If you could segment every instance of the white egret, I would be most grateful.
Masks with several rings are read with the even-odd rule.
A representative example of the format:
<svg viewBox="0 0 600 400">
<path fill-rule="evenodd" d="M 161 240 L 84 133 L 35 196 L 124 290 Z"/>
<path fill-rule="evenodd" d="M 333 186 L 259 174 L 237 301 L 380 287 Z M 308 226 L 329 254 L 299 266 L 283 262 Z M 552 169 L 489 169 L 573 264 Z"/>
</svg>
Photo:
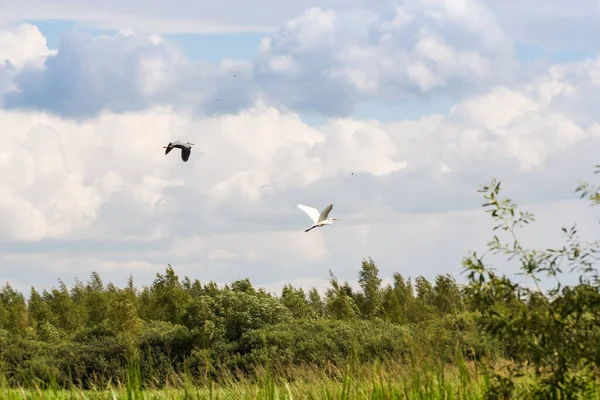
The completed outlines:
<svg viewBox="0 0 600 400">
<path fill-rule="evenodd" d="M 324 226 L 332 224 L 334 220 L 340 220 L 335 217 L 328 218 L 328 215 L 334 206 L 331 202 L 323 211 L 319 213 L 317 209 L 300 204 L 298 204 L 298 208 L 305 212 L 313 221 L 313 225 L 309 228 L 304 231 L 307 232 L 315 228 Z"/>
<path fill-rule="evenodd" d="M 183 143 L 179 141 L 172 141 L 174 142 L 170 142 L 167 146 L 162 147 L 166 149 L 165 154 L 166 155 L 174 148 L 180 148 L 181 150 L 181 157 L 184 162 L 187 162 L 190 156 L 191 150 L 191 146 L 195 144 L 189 142 Z"/>
</svg>

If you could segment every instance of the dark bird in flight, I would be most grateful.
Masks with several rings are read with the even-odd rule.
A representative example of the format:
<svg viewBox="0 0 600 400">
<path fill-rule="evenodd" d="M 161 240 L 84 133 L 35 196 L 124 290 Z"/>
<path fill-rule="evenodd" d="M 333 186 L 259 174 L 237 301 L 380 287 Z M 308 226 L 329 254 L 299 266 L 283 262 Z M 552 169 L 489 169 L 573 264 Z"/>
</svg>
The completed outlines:
<svg viewBox="0 0 600 400">
<path fill-rule="evenodd" d="M 183 143 L 179 141 L 172 141 L 174 142 L 170 142 L 167 146 L 162 147 L 166 149 L 165 154 L 166 155 L 174 148 L 180 148 L 181 150 L 181 157 L 184 162 L 187 162 L 190 156 L 191 152 L 191 148 L 194 144 L 189 142 Z"/>
</svg>

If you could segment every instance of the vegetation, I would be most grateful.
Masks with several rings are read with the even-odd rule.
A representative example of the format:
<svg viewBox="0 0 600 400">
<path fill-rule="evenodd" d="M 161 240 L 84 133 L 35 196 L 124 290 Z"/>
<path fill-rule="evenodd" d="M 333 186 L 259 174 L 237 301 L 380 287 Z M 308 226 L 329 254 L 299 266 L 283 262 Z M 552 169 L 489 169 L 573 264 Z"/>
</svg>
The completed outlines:
<svg viewBox="0 0 600 400">
<path fill-rule="evenodd" d="M 287 284 L 278 297 L 256 288 L 246 278 L 220 288 L 215 283 L 179 278 L 170 264 L 147 288 L 135 289 L 132 277 L 124 288 L 104 283 L 97 273 L 69 288 L 61 281 L 59 287 L 39 293 L 33 287 L 27 298 L 7 284 L 0 290 L 0 392 L 4 398 L 126 398 L 523 398 L 594 398 L 599 396 L 600 281 L 594 265 L 600 248 L 599 243 L 579 240 L 575 226 L 563 229 L 566 244 L 559 249 L 531 250 L 521 247 L 517 231 L 533 221 L 533 216 L 500 195 L 500 182 L 493 181 L 481 189 L 487 202 L 484 206 L 496 223 L 489 250 L 518 261 L 522 274 L 535 283 L 535 289 L 491 269 L 475 251 L 463 260 L 468 281 L 462 287 L 449 275 L 438 275 L 431 281 L 420 275 L 413 280 L 396 273 L 391 285 L 383 285 L 376 264 L 365 258 L 358 273 L 360 291 L 330 275 L 330 285 L 323 297 L 315 288 L 307 292 Z M 583 182 L 576 190 L 595 204 L 600 203 L 599 189 Z M 562 285 L 559 278 L 565 266 L 580 277 L 576 285 Z M 543 292 L 538 285 L 544 274 L 556 280 L 556 285 Z"/>
</svg>

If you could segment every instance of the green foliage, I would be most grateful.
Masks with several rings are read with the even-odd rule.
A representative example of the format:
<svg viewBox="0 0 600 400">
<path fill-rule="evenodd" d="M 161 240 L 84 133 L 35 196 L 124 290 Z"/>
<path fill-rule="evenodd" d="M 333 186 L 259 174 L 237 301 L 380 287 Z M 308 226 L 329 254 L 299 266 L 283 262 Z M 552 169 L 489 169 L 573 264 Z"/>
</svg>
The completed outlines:
<svg viewBox="0 0 600 400">
<path fill-rule="evenodd" d="M 296 289 L 290 284 L 284 286 L 280 300 L 281 303 L 288 308 L 292 316 L 297 319 L 312 318 L 317 317 L 318 308 L 314 309 L 309 302 L 302 288 Z M 320 295 L 318 300 L 320 302 Z"/>
<path fill-rule="evenodd" d="M 0 293 L 0 356 L 2 377 L 11 385 L 31 386 L 32 382 L 55 383 L 66 387 L 73 382 L 84 388 L 104 386 L 126 375 L 132 367 L 130 360 L 134 358 L 139 365 L 140 378 L 146 387 L 163 386 L 185 373 L 197 379 L 219 381 L 241 373 L 250 376 L 263 367 L 266 360 L 285 371 L 304 366 L 342 366 L 352 362 L 366 363 L 381 359 L 395 360 L 406 359 L 416 345 L 452 354 L 456 346 L 472 351 L 482 347 L 479 343 L 492 343 L 479 337 L 475 324 L 464 324 L 465 333 L 455 334 L 445 331 L 456 327 L 443 321 L 451 315 L 461 315 L 469 321 L 473 319 L 464 309 L 459 288 L 452 278 L 439 275 L 433 285 L 423 277 L 417 277 L 417 296 L 410 281 L 395 273 L 393 286 L 382 287 L 378 269 L 373 260 L 363 260 L 358 276 L 361 290 L 355 291 L 346 281 L 342 284 L 331 274 L 331 286 L 322 297 L 314 287 L 307 292 L 287 284 L 278 297 L 253 287 L 247 278 L 219 288 L 214 282 L 202 283 L 185 277 L 181 281 L 170 264 L 149 286 L 136 289 L 131 278 L 123 289 L 111 283 L 105 284 L 95 271 L 87 282 L 77 281 L 70 290 L 59 280 L 59 287 L 40 293 L 32 288 L 28 301 L 7 284 Z M 435 341 L 438 334 L 446 338 L 441 345 Z M 494 352 L 490 345 L 485 349 Z"/>
<path fill-rule="evenodd" d="M 28 326 L 27 315 L 27 309 L 24 297 L 21 293 L 16 292 L 10 285 L 9 283 L 6 283 L 4 287 L 0 290 L 0 327 L 16 334 L 21 334 L 26 332 Z"/>
<path fill-rule="evenodd" d="M 379 270 L 373 261 L 370 258 L 369 261 L 363 260 L 362 263 L 362 268 L 359 274 L 359 283 L 363 292 L 356 295 L 357 302 L 362 318 L 370 320 L 381 315 L 382 309 L 382 300 L 381 285 L 382 279 L 379 278 Z"/>
<path fill-rule="evenodd" d="M 365 321 L 357 321 L 353 322 L 334 320 L 297 320 L 293 325 L 285 324 L 269 325 L 262 329 L 250 331 L 242 337 L 240 350 L 245 354 L 245 363 L 263 365 L 268 358 L 272 365 L 284 370 L 288 367 L 295 365 L 314 365 L 323 367 L 332 362 L 338 365 L 342 365 L 349 360 L 353 360 L 363 363 L 372 362 L 376 359 L 398 359 L 407 354 L 409 330 L 404 327 L 384 322 L 372 323 Z"/>
<path fill-rule="evenodd" d="M 344 285 L 340 285 L 337 279 L 330 270 L 330 283 L 332 287 L 327 290 L 325 296 L 325 313 L 333 319 L 342 320 L 350 320 L 355 319 L 359 316 L 359 311 L 356 303 L 354 294 L 348 282 L 345 282 Z"/>
<path fill-rule="evenodd" d="M 353 369 L 349 366 L 335 371 L 320 370 L 306 367 L 295 371 L 297 379 L 288 381 L 267 369 L 254 380 L 246 379 L 225 385 L 218 385 L 213 382 L 206 386 L 198 385 L 189 375 L 183 375 L 176 384 L 158 390 L 144 386 L 139 359 L 134 357 L 130 361 L 125 375 L 105 388 L 61 390 L 52 385 L 37 385 L 31 389 L 0 387 L 2 398 L 8 400 L 27 398 L 40 398 L 58 400 L 76 399 L 83 398 L 93 400 L 107 399 L 148 400 L 170 399 L 174 400 L 227 399 L 358 399 L 367 398 L 375 400 L 400 399 L 429 399 L 434 400 L 459 399 L 480 399 L 489 384 L 489 380 L 483 371 L 479 371 L 461 360 L 457 360 L 457 368 L 444 368 L 432 362 L 414 362 L 408 366 L 377 363 L 365 365 L 358 369 Z"/>
<path fill-rule="evenodd" d="M 480 322 L 484 330 L 506 344 L 506 354 L 516 362 L 508 369 L 508 375 L 495 374 L 495 389 L 514 388 L 516 380 L 532 367 L 536 377 L 536 384 L 531 387 L 527 395 L 536 398 L 572 398 L 576 396 L 589 397 L 597 378 L 596 373 L 600 357 L 597 345 L 600 334 L 600 283 L 598 272 L 593 266 L 600 248 L 600 242 L 586 242 L 578 239 L 576 227 L 562 228 L 565 239 L 564 245 L 557 249 L 525 249 L 517 237 L 517 230 L 534 221 L 533 215 L 520 209 L 509 198 L 500 198 L 500 182 L 493 181 L 481 189 L 487 202 L 484 206 L 495 222 L 494 231 L 498 232 L 487 245 L 491 254 L 502 254 L 510 260 L 517 260 L 521 276 L 527 277 L 534 287 L 523 282 L 516 282 L 505 275 L 500 275 L 484 264 L 483 257 L 474 252 L 464 260 L 469 282 L 464 292 L 475 310 L 481 313 Z M 579 283 L 572 285 L 563 285 L 559 279 L 565 266 L 579 277 Z M 593 203 L 597 203 L 598 192 L 585 182 L 576 190 L 583 192 Z M 544 275 L 551 286 L 545 291 L 539 286 Z"/>
</svg>

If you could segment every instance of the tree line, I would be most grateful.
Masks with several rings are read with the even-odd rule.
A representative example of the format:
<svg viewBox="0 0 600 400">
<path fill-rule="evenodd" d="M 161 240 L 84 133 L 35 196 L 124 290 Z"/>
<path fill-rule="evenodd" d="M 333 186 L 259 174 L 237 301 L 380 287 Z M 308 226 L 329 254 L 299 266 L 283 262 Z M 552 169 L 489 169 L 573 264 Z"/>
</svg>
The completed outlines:
<svg viewBox="0 0 600 400">
<path fill-rule="evenodd" d="M 69 381 L 74 379 L 85 385 L 94 380 L 101 382 L 122 373 L 132 348 L 138 350 L 144 368 L 163 378 L 183 370 L 184 364 L 204 370 L 208 364 L 214 379 L 225 371 L 251 372 L 254 366 L 263 364 L 267 357 L 273 365 L 286 366 L 312 364 L 341 363 L 358 354 L 361 361 L 406 355 L 412 330 L 423 333 L 425 328 L 452 330 L 451 325 L 467 321 L 476 336 L 476 327 L 467 300 L 453 277 L 439 274 L 432 283 L 421 275 L 413 281 L 395 272 L 392 284 L 383 286 L 377 266 L 370 258 L 363 261 L 358 276 L 360 290 L 354 290 L 347 281 L 342 283 L 331 273 L 328 289 L 323 296 L 314 288 L 306 292 L 289 284 L 284 286 L 280 295 L 274 295 L 252 285 L 247 278 L 219 287 L 213 282 L 202 283 L 197 279 L 179 278 L 170 264 L 163 274 L 159 272 L 151 285 L 136 289 L 132 278 L 121 288 L 111 283 L 105 284 L 98 273 L 93 272 L 87 282 L 77 281 L 70 289 L 61 281 L 59 287 L 39 292 L 32 288 L 28 299 L 7 283 L 0 291 L 0 365 L 7 380 L 21 384 L 27 378 L 49 379 L 53 372 L 55 379 Z M 465 337 L 470 347 L 477 347 L 476 339 Z"/>
</svg>

